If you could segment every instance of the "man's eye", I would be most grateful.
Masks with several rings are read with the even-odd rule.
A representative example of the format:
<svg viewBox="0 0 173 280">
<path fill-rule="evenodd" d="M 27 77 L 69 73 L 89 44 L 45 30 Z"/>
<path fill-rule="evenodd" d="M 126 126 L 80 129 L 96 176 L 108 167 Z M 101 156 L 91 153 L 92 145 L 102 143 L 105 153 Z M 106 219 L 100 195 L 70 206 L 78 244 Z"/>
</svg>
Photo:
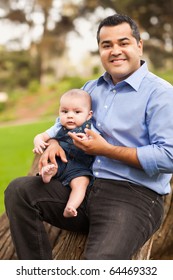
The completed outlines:
<svg viewBox="0 0 173 280">
<path fill-rule="evenodd" d="M 126 46 L 130 44 L 128 42 L 124 42 L 120 44 L 122 45 L 120 46 Z"/>
<path fill-rule="evenodd" d="M 103 45 L 104 50 L 105 49 L 110 48 L 110 45 Z"/>
</svg>

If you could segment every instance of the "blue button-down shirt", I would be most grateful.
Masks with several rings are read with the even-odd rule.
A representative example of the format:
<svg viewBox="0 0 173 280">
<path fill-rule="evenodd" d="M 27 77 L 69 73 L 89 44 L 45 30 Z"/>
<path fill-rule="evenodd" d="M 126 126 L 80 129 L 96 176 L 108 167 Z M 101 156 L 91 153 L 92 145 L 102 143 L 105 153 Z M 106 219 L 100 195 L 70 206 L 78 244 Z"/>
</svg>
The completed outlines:
<svg viewBox="0 0 173 280">
<path fill-rule="evenodd" d="M 137 147 L 137 155 L 143 170 L 137 169 L 122 162 L 101 156 L 97 156 L 93 166 L 93 171 L 95 176 L 101 178 L 106 178 L 118 180 L 124 180 L 150 188 L 160 194 L 166 194 L 170 192 L 170 181 L 173 171 L 173 86 L 167 82 L 148 71 L 146 63 L 142 62 L 141 67 L 129 77 L 125 80 L 114 85 L 109 74 L 106 71 L 103 76 L 96 80 L 87 82 L 83 87 L 92 97 L 92 105 L 94 126 L 100 131 L 102 136 L 111 144 L 116 146 Z"/>
</svg>

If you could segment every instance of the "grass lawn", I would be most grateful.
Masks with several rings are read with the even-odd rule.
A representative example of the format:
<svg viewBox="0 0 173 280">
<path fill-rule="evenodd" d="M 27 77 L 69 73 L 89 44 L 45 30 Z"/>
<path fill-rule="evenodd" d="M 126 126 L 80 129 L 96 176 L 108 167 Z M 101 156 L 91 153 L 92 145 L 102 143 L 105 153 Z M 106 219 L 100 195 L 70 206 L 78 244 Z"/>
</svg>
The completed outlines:
<svg viewBox="0 0 173 280">
<path fill-rule="evenodd" d="M 0 214 L 4 213 L 4 191 L 9 182 L 13 179 L 17 177 L 26 175 L 30 169 L 34 156 L 32 151 L 33 147 L 33 139 L 36 134 L 41 132 L 51 126 L 54 122 L 54 120 L 50 121 L 51 120 L 43 122 L 22 125 L 8 126 L 4 127 L 0 127 L 0 145 L 1 149 L 0 156 Z"/>
</svg>

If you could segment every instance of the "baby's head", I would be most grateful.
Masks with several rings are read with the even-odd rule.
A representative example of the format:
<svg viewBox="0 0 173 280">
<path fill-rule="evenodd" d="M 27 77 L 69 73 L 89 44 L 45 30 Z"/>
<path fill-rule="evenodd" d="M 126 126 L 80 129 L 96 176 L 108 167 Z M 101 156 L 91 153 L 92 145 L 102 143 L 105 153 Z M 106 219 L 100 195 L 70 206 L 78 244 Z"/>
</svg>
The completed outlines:
<svg viewBox="0 0 173 280">
<path fill-rule="evenodd" d="M 73 129 L 78 126 L 81 126 L 84 122 L 88 120 L 92 117 L 91 102 L 91 98 L 89 94 L 85 91 L 81 89 L 71 89 L 62 95 L 60 101 L 60 105 L 59 112 L 60 120 L 62 125 L 69 129 Z"/>
</svg>

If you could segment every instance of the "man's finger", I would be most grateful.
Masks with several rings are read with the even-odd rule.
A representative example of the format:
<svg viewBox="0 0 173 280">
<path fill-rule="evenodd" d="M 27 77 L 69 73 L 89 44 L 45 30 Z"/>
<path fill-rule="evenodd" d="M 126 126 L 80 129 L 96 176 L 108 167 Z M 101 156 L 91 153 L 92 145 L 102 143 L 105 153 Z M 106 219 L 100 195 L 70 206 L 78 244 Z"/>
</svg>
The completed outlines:
<svg viewBox="0 0 173 280">
<path fill-rule="evenodd" d="M 63 149 L 61 149 L 59 153 L 59 157 L 60 157 L 62 161 L 66 163 L 67 161 L 66 155 Z"/>
</svg>

